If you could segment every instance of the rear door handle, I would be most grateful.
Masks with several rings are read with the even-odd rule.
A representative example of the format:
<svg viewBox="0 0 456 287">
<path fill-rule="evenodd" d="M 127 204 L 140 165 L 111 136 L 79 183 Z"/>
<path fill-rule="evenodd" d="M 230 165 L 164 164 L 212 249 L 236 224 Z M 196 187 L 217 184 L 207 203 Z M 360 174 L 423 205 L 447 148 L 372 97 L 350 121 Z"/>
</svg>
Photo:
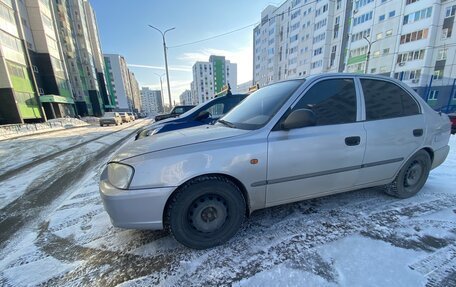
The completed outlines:
<svg viewBox="0 0 456 287">
<path fill-rule="evenodd" d="M 415 129 L 413 130 L 413 134 L 415 137 L 419 137 L 423 135 L 423 129 Z"/>
<path fill-rule="evenodd" d="M 346 137 L 345 140 L 345 144 L 348 146 L 355 146 L 360 144 L 360 137 L 358 136 L 353 136 L 351 137 Z"/>
</svg>

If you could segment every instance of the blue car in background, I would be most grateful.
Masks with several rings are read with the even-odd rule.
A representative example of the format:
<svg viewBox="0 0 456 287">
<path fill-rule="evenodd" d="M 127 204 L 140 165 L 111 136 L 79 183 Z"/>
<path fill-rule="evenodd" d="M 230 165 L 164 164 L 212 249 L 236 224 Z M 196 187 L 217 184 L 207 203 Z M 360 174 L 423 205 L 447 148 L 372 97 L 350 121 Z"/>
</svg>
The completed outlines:
<svg viewBox="0 0 456 287">
<path fill-rule="evenodd" d="M 214 123 L 248 96 L 247 94 L 233 94 L 229 93 L 226 95 L 215 98 L 207 102 L 201 104 L 182 114 L 176 118 L 171 118 L 156 122 L 140 130 L 136 135 L 135 140 L 150 136 L 159 133 L 167 132 L 175 130 L 193 127 L 208 124 L 212 124 Z"/>
</svg>

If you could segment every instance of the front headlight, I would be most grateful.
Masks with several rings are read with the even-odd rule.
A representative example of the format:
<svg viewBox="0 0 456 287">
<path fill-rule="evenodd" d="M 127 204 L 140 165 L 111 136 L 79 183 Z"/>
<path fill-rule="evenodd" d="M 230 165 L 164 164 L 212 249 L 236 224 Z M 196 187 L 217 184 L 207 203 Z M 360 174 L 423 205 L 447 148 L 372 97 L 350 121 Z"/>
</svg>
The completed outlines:
<svg viewBox="0 0 456 287">
<path fill-rule="evenodd" d="M 121 189 L 128 189 L 130 183 L 132 179 L 134 173 L 134 169 L 131 166 L 119 163 L 109 163 L 107 167 L 107 169 L 108 181 L 115 187 Z"/>
</svg>

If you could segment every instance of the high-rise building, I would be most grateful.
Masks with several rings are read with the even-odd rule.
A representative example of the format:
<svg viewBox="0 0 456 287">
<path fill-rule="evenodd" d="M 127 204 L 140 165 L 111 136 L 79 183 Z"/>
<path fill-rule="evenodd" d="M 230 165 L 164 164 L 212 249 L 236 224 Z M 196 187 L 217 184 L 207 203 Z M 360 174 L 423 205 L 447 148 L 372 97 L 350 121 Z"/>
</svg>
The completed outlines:
<svg viewBox="0 0 456 287">
<path fill-rule="evenodd" d="M 182 105 L 192 105 L 193 101 L 192 100 L 192 94 L 190 90 L 184 90 L 186 91 L 182 92 L 180 96 L 179 97 L 181 106 Z"/>
<path fill-rule="evenodd" d="M 123 56 L 116 54 L 104 54 L 104 59 L 106 67 L 106 71 L 107 85 L 109 93 L 114 96 L 116 105 L 116 110 L 121 111 L 133 111 L 135 107 L 134 104 L 134 93 L 137 93 L 132 91 L 132 86 L 136 88 L 133 89 L 134 91 L 139 85 L 136 81 L 134 74 L 130 73 L 129 69 L 128 69 L 126 60 Z M 134 79 L 133 84 L 132 83 L 132 79 Z"/>
<path fill-rule="evenodd" d="M 130 86 L 132 98 L 132 107 L 133 111 L 138 112 L 140 112 L 141 108 L 141 98 L 139 84 L 135 77 L 134 73 L 130 71 L 129 70 Z"/>
<path fill-rule="evenodd" d="M 107 88 L 106 78 L 104 73 L 104 59 L 101 47 L 101 43 L 99 39 L 99 35 L 96 17 L 95 13 L 89 1 L 84 0 L 84 9 L 86 16 L 88 31 L 95 67 L 96 75 L 98 83 L 99 92 L 103 103 L 104 109 L 110 111 L 114 109 L 115 107 L 112 102 Z M 139 95 L 139 89 L 138 92 Z"/>
<path fill-rule="evenodd" d="M 456 54 L 456 36 L 454 32 L 454 20 L 456 12 L 456 1 L 411 0 L 397 1 L 385 1 L 364 0 L 355 2 L 353 9 L 353 18 L 348 49 L 347 72 L 365 72 L 390 76 L 402 80 L 415 90 L 435 109 L 439 109 L 456 104 L 455 87 L 456 69 L 454 69 Z M 367 61 L 369 50 L 370 52 L 369 61 Z"/>
<path fill-rule="evenodd" d="M 261 15 L 261 22 L 253 29 L 253 83 L 258 83 L 262 86 L 285 79 L 295 78 L 325 72 L 341 72 L 344 68 L 344 53 L 348 39 L 349 16 L 352 1 L 330 0 L 313 1 L 301 0 L 288 0 L 278 7 L 270 5 L 264 9 Z"/>
<path fill-rule="evenodd" d="M 145 112 L 149 115 L 154 115 L 164 112 L 163 108 L 161 91 L 159 90 L 152 90 L 144 86 L 141 90 L 141 112 Z"/>
<path fill-rule="evenodd" d="M 25 44 L 25 32 L 22 23 L 29 25 L 29 22 L 21 22 L 22 18 L 19 12 L 18 2 L 14 1 L 0 0 L 0 124 L 5 124 L 44 121 L 46 117 L 40 103 L 38 90 L 32 70 L 38 68 L 31 64 L 29 54 Z M 25 7 L 22 7 L 23 13 L 26 13 Z M 30 33 L 29 28 L 26 32 Z"/>
<path fill-rule="evenodd" d="M 261 86 L 282 80 L 327 72 L 347 72 L 380 74 L 400 79 L 417 91 L 431 106 L 438 110 L 449 105 L 456 105 L 456 69 L 454 69 L 456 54 L 456 36 L 454 32 L 456 8 L 456 0 L 437 1 L 433 0 L 406 0 L 396 1 L 386 0 L 328 1 L 288 0 L 278 7 L 270 5 L 263 10 L 260 24 L 253 29 L 253 81 Z"/>
<path fill-rule="evenodd" d="M 99 54 L 98 45 L 92 41 L 89 31 L 93 29 L 93 25 L 90 25 L 90 29 L 88 23 L 92 15 L 86 14 L 86 6 L 84 0 L 66 0 L 70 2 L 69 7 L 70 20 L 72 25 L 74 38 L 76 43 L 76 50 L 78 58 L 78 69 L 84 85 L 84 90 L 87 91 L 88 99 L 85 97 L 84 101 L 77 101 L 78 113 L 98 116 L 104 113 L 104 104 L 102 99 L 98 82 L 97 71 L 95 67 L 95 58 L 102 57 Z M 92 43 L 95 48 L 95 50 L 92 49 Z"/>
<path fill-rule="evenodd" d="M 233 93 L 236 93 L 237 83 L 237 64 L 232 63 L 223 56 L 217 56 L 211 55 L 208 62 L 196 62 L 193 66 L 192 70 L 193 74 L 193 80 L 191 84 L 192 102 L 194 104 L 199 104 L 211 99 L 227 85 L 230 85 Z"/>
</svg>

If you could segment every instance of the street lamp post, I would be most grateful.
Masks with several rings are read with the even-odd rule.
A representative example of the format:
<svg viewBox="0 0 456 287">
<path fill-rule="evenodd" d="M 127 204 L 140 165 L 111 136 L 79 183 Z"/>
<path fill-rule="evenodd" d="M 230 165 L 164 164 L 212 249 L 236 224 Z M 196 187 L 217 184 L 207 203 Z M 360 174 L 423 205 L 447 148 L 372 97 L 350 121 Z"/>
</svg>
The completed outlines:
<svg viewBox="0 0 456 287">
<path fill-rule="evenodd" d="M 378 41 L 376 40 L 371 42 L 365 35 L 363 38 L 364 39 L 368 42 L 368 49 L 366 61 L 365 69 L 364 73 L 367 74 L 368 70 L 368 68 L 370 57 L 372 43 L 373 44 Z"/>
<path fill-rule="evenodd" d="M 159 29 L 151 25 L 148 26 L 156 30 L 161 33 L 163 42 L 164 53 L 165 65 L 166 74 L 167 80 L 168 93 L 170 109 L 171 112 L 172 106 L 171 93 L 170 88 L 169 75 L 168 71 L 167 54 L 167 50 L 165 38 L 165 34 L 170 31 L 175 29 L 175 27 L 168 29 L 163 32 Z"/>
<path fill-rule="evenodd" d="M 163 94 L 162 77 L 166 74 L 165 73 L 161 74 L 161 75 L 157 73 L 153 73 L 156 75 L 160 78 L 161 95 L 162 108 L 164 106 L 163 99 L 164 95 Z"/>
</svg>

